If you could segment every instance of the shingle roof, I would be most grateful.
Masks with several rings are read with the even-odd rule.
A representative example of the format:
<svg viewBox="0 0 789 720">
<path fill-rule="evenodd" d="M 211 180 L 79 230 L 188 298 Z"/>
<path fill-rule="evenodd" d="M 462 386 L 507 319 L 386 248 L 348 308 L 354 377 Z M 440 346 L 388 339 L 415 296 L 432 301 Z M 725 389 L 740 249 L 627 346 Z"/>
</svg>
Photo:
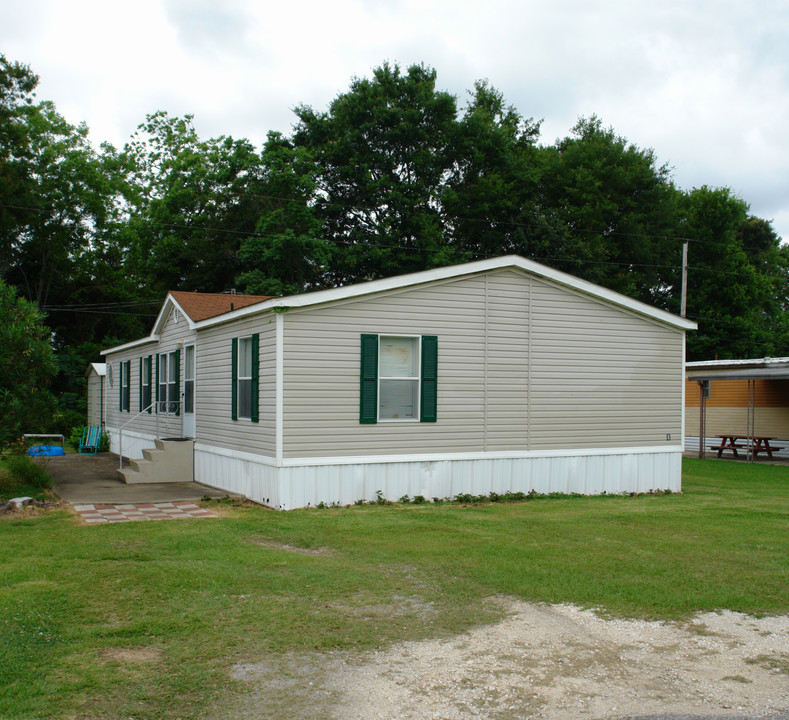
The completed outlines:
<svg viewBox="0 0 789 720">
<path fill-rule="evenodd" d="M 170 294 L 173 298 L 194 323 L 270 299 L 273 296 L 265 296 L 218 293 L 198 293 L 179 291 L 171 291 Z"/>
</svg>

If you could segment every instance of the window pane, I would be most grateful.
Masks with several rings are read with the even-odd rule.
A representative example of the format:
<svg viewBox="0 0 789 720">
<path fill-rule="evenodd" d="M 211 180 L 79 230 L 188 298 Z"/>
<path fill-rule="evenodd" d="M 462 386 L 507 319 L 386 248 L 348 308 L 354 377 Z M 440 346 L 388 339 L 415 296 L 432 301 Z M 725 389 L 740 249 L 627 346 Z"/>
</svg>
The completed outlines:
<svg viewBox="0 0 789 720">
<path fill-rule="evenodd" d="M 414 377 L 418 376 L 417 367 L 417 339 L 400 337 L 382 337 L 380 343 L 380 377 Z"/>
<path fill-rule="evenodd" d="M 184 408 L 185 412 L 192 413 L 194 412 L 194 380 L 186 380 L 184 384 Z"/>
<path fill-rule="evenodd" d="M 251 377 L 252 351 L 251 337 L 239 339 L 238 350 L 238 376 L 247 378 Z"/>
<path fill-rule="evenodd" d="M 418 403 L 418 380 L 380 380 L 379 419 L 412 419 L 417 417 Z"/>
<path fill-rule="evenodd" d="M 238 379 L 238 416 L 242 418 L 251 418 L 251 380 L 246 380 Z"/>
<path fill-rule="evenodd" d="M 187 346 L 185 349 L 185 365 L 184 370 L 185 380 L 194 379 L 194 346 Z"/>
<path fill-rule="evenodd" d="M 169 382 L 172 383 L 176 382 L 177 365 L 176 360 L 176 353 L 169 353 Z"/>
</svg>

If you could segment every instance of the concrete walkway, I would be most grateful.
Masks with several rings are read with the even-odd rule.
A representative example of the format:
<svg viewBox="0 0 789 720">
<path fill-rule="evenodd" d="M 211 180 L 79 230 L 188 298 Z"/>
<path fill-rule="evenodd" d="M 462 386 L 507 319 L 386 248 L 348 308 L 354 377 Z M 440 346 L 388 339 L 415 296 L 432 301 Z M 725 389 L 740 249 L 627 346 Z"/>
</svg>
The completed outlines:
<svg viewBox="0 0 789 720">
<path fill-rule="evenodd" d="M 177 501 L 194 501 L 206 496 L 213 498 L 225 497 L 233 494 L 196 483 L 156 483 L 127 485 L 118 478 L 117 471 L 119 463 L 118 456 L 110 453 L 101 453 L 96 455 L 69 454 L 51 458 L 48 463 L 47 470 L 53 480 L 53 490 L 61 499 L 74 505 L 99 505 L 122 504 L 127 505 L 157 503 L 173 503 Z"/>
</svg>

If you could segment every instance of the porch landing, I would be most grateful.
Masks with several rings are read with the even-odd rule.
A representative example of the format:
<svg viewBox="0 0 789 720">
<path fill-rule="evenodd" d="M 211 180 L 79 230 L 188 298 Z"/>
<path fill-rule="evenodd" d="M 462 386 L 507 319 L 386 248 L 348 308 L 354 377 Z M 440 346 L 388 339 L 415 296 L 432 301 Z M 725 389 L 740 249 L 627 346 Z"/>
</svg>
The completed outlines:
<svg viewBox="0 0 789 720">
<path fill-rule="evenodd" d="M 228 492 L 194 482 L 166 483 L 124 484 L 118 476 L 119 457 L 112 453 L 102 453 L 95 455 L 68 454 L 64 456 L 51 458 L 46 468 L 53 480 L 53 490 L 61 499 L 74 505 L 130 504 L 161 503 L 198 500 L 203 497 L 220 498 L 234 495 Z"/>
</svg>

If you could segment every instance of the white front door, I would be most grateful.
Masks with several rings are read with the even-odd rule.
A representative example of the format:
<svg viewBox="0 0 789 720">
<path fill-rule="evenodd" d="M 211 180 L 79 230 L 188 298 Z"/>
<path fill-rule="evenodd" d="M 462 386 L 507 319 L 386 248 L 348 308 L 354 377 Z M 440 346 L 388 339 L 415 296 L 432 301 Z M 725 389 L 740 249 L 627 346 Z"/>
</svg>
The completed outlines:
<svg viewBox="0 0 789 720">
<path fill-rule="evenodd" d="M 184 361 L 184 385 L 183 408 L 183 437 L 195 438 L 195 349 L 194 345 L 185 346 Z"/>
</svg>

